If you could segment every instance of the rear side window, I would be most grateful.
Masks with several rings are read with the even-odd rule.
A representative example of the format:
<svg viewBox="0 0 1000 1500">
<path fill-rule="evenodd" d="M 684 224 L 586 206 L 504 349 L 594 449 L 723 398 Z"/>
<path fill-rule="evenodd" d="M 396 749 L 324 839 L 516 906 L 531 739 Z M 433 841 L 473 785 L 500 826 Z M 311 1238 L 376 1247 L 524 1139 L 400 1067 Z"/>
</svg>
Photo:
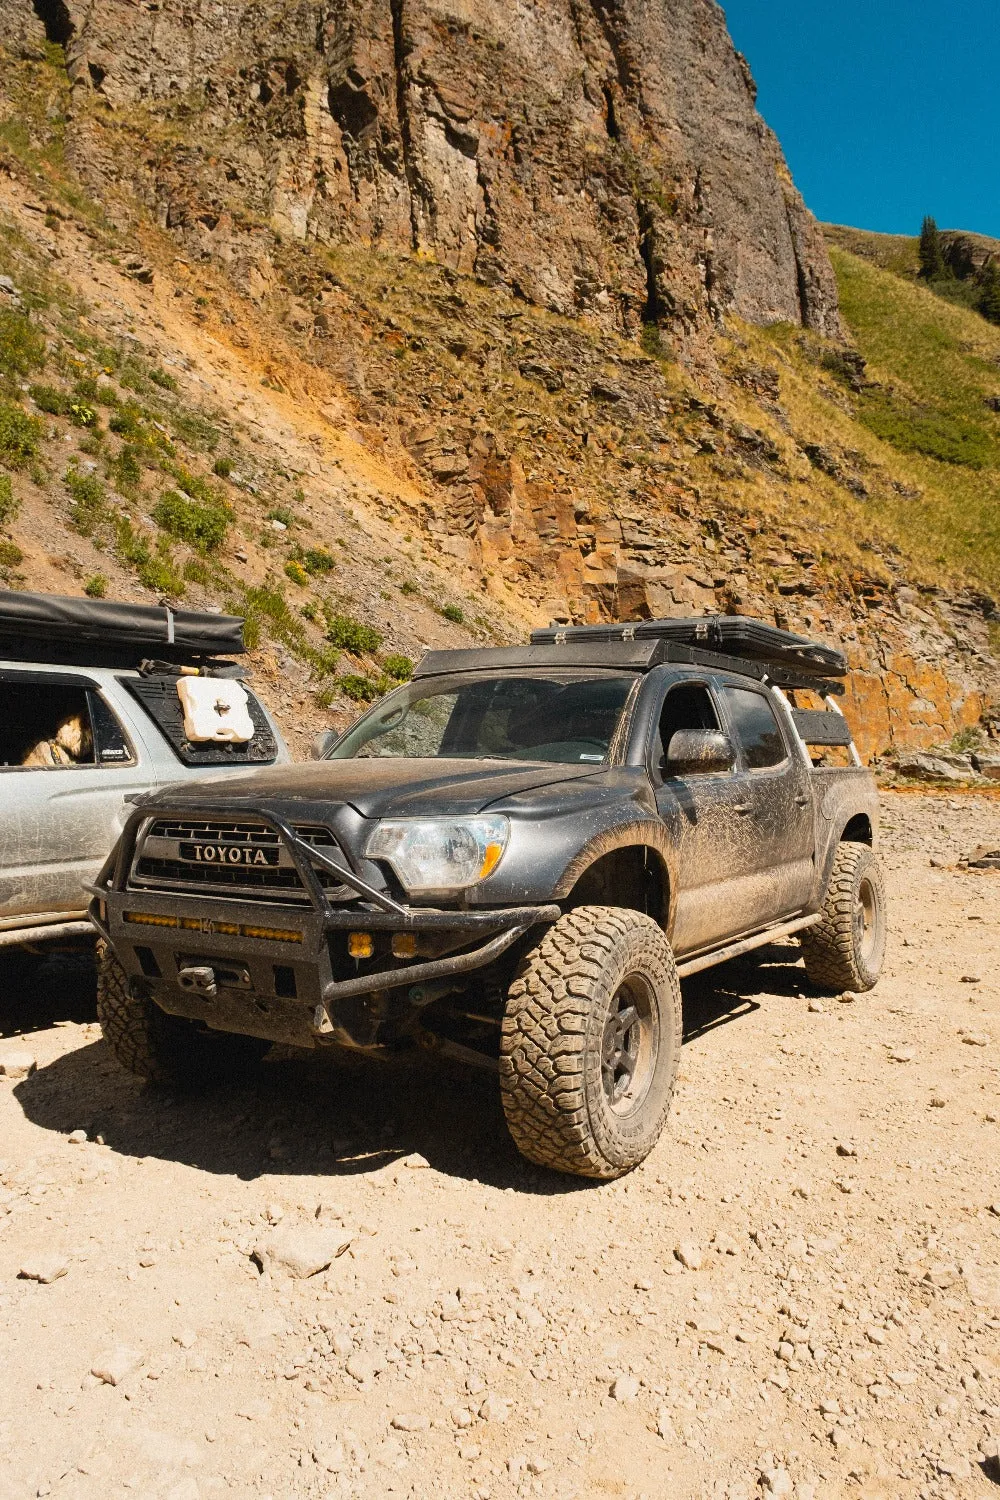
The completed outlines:
<svg viewBox="0 0 1000 1500">
<path fill-rule="evenodd" d="M 117 717 L 95 688 L 85 680 L 77 684 L 67 680 L 46 682 L 42 674 L 27 674 L 22 678 L 4 675 L 0 683 L 0 769 L 48 770 L 90 766 L 115 766 L 134 762 L 134 751 Z"/>
<path fill-rule="evenodd" d="M 177 690 L 177 677 L 166 674 L 143 677 L 119 677 L 119 681 L 137 700 L 183 763 L 192 766 L 222 766 L 236 764 L 270 764 L 277 759 L 278 749 L 277 742 L 260 704 L 248 689 L 248 709 L 254 729 L 253 739 L 246 743 L 192 743 L 185 734 L 184 712 Z"/>
<path fill-rule="evenodd" d="M 752 770 L 776 766 L 786 758 L 787 752 L 779 725 L 769 702 L 763 695 L 751 690 L 726 686 L 724 690 L 727 712 L 736 745 L 742 752 L 747 767 Z"/>
<path fill-rule="evenodd" d="M 97 764 L 90 713 L 89 696 L 86 687 L 44 684 L 36 680 L 24 681 L 8 680 L 0 684 L 0 769 L 49 770 Z"/>
</svg>

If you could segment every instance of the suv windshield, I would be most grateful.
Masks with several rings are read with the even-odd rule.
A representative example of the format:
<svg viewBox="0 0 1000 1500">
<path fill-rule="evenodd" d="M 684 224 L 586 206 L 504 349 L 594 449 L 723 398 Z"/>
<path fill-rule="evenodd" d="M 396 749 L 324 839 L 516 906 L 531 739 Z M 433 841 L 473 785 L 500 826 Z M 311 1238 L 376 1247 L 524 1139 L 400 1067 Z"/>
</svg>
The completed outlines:
<svg viewBox="0 0 1000 1500">
<path fill-rule="evenodd" d="M 602 764 L 607 754 L 635 679 L 634 675 L 599 673 L 535 672 L 497 676 L 458 676 L 413 682 L 395 691 L 358 722 L 331 753 L 331 758 L 380 757 L 468 757 Z"/>
</svg>

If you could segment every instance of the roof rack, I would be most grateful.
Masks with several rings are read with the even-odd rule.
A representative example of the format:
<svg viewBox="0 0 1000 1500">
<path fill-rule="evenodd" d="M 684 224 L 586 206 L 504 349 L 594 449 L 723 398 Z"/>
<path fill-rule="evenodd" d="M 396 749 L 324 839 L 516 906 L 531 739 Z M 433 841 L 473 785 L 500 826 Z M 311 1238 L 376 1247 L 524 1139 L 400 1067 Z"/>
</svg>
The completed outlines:
<svg viewBox="0 0 1000 1500">
<path fill-rule="evenodd" d="M 544 641 L 516 647 L 427 651 L 414 668 L 413 677 L 419 679 L 472 671 L 577 668 L 646 671 L 665 663 L 701 666 L 717 671 L 725 671 L 791 690 L 808 690 L 821 695 L 842 695 L 845 690 L 842 682 L 728 655 L 657 638 L 611 640 L 587 638 Z"/>
<path fill-rule="evenodd" d="M 750 617 L 715 615 L 572 627 L 556 625 L 532 632 L 532 644 L 558 644 L 592 641 L 660 640 L 729 656 L 733 659 L 756 662 L 807 676 L 811 679 L 846 676 L 848 669 L 846 658 L 840 650 Z"/>
<path fill-rule="evenodd" d="M 165 605 L 149 606 L 65 596 L 0 591 L 0 660 L 72 662 L 79 665 L 133 666 L 152 655 L 166 664 L 177 665 L 244 654 L 243 619 L 209 612 L 176 611 Z"/>
</svg>

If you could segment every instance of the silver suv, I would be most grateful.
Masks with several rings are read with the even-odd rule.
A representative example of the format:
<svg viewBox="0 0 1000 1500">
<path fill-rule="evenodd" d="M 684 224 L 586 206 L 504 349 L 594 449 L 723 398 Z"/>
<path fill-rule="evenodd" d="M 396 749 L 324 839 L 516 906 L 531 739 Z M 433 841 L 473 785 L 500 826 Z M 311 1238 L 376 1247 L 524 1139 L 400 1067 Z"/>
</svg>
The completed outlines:
<svg viewBox="0 0 1000 1500">
<path fill-rule="evenodd" d="M 94 930 L 85 919 L 86 884 L 93 880 L 121 832 L 131 797 L 175 783 L 180 786 L 290 759 L 277 727 L 229 657 L 243 652 L 241 619 L 63 597 L 0 592 L 0 948 L 90 938 Z M 201 688 L 202 713 L 187 693 L 193 681 Z"/>
</svg>

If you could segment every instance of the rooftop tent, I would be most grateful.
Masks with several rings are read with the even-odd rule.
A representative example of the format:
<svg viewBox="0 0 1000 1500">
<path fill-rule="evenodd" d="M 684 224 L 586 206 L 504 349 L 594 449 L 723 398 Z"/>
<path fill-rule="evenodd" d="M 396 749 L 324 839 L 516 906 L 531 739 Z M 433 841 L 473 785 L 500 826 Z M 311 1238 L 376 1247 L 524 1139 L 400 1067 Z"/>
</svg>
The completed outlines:
<svg viewBox="0 0 1000 1500">
<path fill-rule="evenodd" d="M 35 660 L 63 659 L 96 664 L 106 661 L 123 665 L 150 655 L 175 662 L 244 654 L 242 618 L 172 609 L 166 606 L 137 605 L 75 597 L 0 591 L 0 659 Z"/>
<path fill-rule="evenodd" d="M 822 679 L 844 677 L 848 670 L 847 660 L 839 650 L 749 617 L 722 615 L 577 627 L 555 626 L 532 632 L 532 644 L 578 644 L 601 641 L 610 642 L 659 640 L 683 647 L 718 653 L 758 664 Z"/>
</svg>

